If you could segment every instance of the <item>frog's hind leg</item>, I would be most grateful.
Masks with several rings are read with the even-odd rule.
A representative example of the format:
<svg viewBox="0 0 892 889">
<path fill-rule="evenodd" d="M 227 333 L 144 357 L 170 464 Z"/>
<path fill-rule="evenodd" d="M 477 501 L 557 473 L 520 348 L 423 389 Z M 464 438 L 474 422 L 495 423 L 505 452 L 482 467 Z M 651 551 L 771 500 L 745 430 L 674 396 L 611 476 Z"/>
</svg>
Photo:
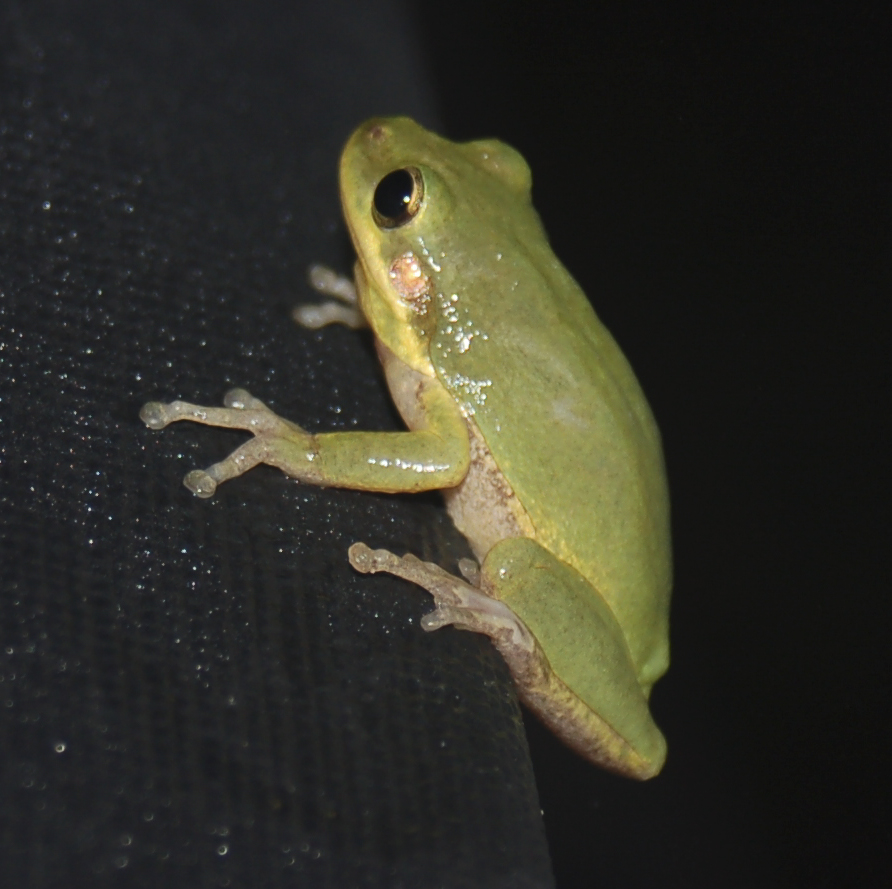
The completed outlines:
<svg viewBox="0 0 892 889">
<path fill-rule="evenodd" d="M 479 589 L 479 570 L 475 563 L 465 560 L 459 565 L 462 572 L 471 582 L 452 575 L 434 563 L 424 562 L 409 553 L 401 558 L 386 550 L 371 550 L 364 542 L 350 546 L 348 553 L 351 564 L 360 573 L 386 572 L 414 583 L 426 590 L 433 596 L 436 608 L 421 619 L 422 628 L 429 632 L 451 624 L 458 628 L 488 635 L 495 640 L 504 639 L 513 645 L 532 654 L 536 647 L 535 639 L 526 627 L 508 607 Z"/>
<path fill-rule="evenodd" d="M 510 669 L 522 701 L 569 746 L 588 759 L 608 769 L 640 780 L 658 773 L 665 758 L 665 742 L 648 711 L 646 697 L 639 685 L 623 635 L 609 609 L 585 579 L 529 538 L 504 539 L 491 550 L 479 572 L 465 563 L 461 570 L 470 583 L 412 555 L 402 557 L 358 543 L 349 548 L 352 567 L 363 573 L 387 572 L 421 586 L 433 596 L 437 609 L 421 618 L 424 630 L 431 631 L 447 625 L 488 635 Z"/>
</svg>

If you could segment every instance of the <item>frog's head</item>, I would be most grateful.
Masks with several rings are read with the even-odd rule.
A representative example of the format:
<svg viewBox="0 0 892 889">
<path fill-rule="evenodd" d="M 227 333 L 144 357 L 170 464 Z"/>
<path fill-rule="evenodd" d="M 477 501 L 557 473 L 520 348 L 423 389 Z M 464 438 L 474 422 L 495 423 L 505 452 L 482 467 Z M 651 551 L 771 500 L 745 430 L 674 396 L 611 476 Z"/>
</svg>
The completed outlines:
<svg viewBox="0 0 892 889">
<path fill-rule="evenodd" d="M 516 150 L 495 140 L 457 144 L 429 132 L 408 118 L 381 118 L 369 120 L 354 132 L 344 149 L 340 165 L 340 191 L 344 213 L 357 254 L 356 278 L 362 310 L 377 336 L 404 361 L 421 372 L 431 374 L 430 342 L 443 311 L 443 298 L 458 292 L 489 259 L 494 232 L 509 231 L 517 214 L 535 216 L 530 203 L 531 176 L 527 164 Z"/>
</svg>

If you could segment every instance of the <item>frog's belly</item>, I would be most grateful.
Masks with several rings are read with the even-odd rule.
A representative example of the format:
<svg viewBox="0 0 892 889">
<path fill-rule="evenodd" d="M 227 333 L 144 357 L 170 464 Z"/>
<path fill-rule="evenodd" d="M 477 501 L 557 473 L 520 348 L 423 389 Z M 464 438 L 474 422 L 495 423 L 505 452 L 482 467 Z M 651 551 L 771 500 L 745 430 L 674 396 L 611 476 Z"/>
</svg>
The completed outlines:
<svg viewBox="0 0 892 889">
<path fill-rule="evenodd" d="M 535 536 L 532 522 L 504 476 L 499 470 L 476 424 L 469 418 L 467 422 L 470 445 L 470 468 L 464 480 L 457 486 L 443 491 L 449 514 L 458 529 L 468 540 L 477 559 L 482 563 L 486 555 L 495 544 L 506 538 Z"/>
</svg>

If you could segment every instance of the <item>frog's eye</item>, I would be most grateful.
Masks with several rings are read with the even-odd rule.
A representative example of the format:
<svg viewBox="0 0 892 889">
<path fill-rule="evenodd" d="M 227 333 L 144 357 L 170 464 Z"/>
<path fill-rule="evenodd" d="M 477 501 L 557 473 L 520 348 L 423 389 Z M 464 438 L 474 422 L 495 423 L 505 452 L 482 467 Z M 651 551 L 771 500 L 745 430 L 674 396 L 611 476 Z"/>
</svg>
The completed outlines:
<svg viewBox="0 0 892 889">
<path fill-rule="evenodd" d="M 392 171 L 382 178 L 376 187 L 373 200 L 373 216 L 378 226 L 384 229 L 390 229 L 400 227 L 413 219 L 421 208 L 424 195 L 424 187 L 422 175 L 416 167 L 407 167 Z"/>
</svg>

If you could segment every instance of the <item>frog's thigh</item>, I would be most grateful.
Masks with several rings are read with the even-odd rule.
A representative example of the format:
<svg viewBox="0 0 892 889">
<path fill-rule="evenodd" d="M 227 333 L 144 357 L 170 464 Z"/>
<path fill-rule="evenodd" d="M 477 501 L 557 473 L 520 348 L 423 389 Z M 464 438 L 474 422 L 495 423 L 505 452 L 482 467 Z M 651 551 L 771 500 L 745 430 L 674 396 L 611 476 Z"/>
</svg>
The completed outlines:
<svg viewBox="0 0 892 889">
<path fill-rule="evenodd" d="M 516 676 L 524 702 L 571 746 L 603 766 L 642 779 L 658 773 L 665 759 L 666 742 L 651 718 L 645 694 L 640 687 L 624 636 L 611 610 L 584 577 L 529 538 L 514 538 L 502 541 L 489 552 L 482 567 L 481 587 L 507 605 L 520 618 L 536 639 L 547 660 L 542 676 L 531 675 L 528 681 Z"/>
</svg>

